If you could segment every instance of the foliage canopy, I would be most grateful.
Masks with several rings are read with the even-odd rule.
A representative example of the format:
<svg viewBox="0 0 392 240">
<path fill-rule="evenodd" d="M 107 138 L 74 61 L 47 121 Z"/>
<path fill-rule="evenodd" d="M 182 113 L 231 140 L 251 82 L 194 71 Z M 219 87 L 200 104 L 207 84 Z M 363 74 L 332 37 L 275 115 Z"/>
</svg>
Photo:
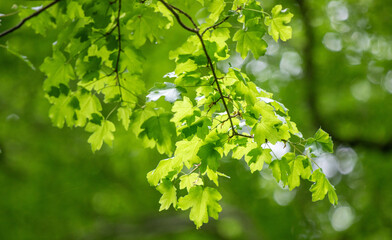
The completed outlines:
<svg viewBox="0 0 392 240">
<path fill-rule="evenodd" d="M 299 186 L 301 178 L 314 182 L 310 189 L 313 201 L 323 200 L 327 194 L 330 202 L 336 205 L 338 200 L 334 188 L 312 158 L 321 152 L 333 152 L 333 145 L 330 136 L 320 128 L 313 137 L 306 139 L 291 120 L 288 110 L 283 104 L 273 99 L 272 94 L 260 88 L 240 69 L 231 66 L 226 72 L 216 65 L 230 58 L 229 44 L 235 43 L 235 48 L 242 58 L 253 57 L 257 59 L 265 54 L 268 44 L 264 39 L 267 33 L 275 40 L 288 41 L 292 36 L 290 21 L 294 15 L 280 5 L 274 6 L 270 13 L 264 10 L 260 3 L 254 0 L 236 0 L 232 3 L 221 0 L 177 1 L 154 0 L 146 1 L 79 1 L 57 0 L 40 9 L 24 9 L 18 14 L 23 18 L 39 12 L 39 16 L 32 18 L 26 23 L 38 33 L 43 35 L 51 28 L 63 29 L 53 46 L 53 55 L 45 59 L 40 69 L 47 77 L 43 85 L 46 97 L 51 104 L 49 116 L 54 126 L 61 128 L 65 126 L 83 128 L 91 134 L 88 140 L 94 153 L 105 144 L 111 146 L 120 125 L 126 130 L 131 129 L 146 147 L 152 148 L 169 157 L 160 161 L 156 168 L 147 174 L 147 181 L 162 194 L 160 210 L 166 210 L 172 206 L 176 209 L 190 210 L 190 218 L 199 229 L 211 217 L 217 219 L 221 208 L 218 201 L 223 197 L 218 191 L 219 179 L 228 176 L 219 171 L 221 159 L 228 156 L 246 162 L 252 173 L 268 166 L 276 180 L 291 190 Z M 148 42 L 161 43 L 161 33 L 169 29 L 177 23 L 190 35 L 183 44 L 170 52 L 169 58 L 176 63 L 174 71 L 167 74 L 174 82 L 157 83 L 150 91 L 146 89 L 143 79 L 143 62 L 148 61 L 143 53 L 143 46 Z M 279 159 L 270 146 L 282 141 L 289 151 Z M 206 15 L 195 20 L 192 9 L 202 9 Z"/>
</svg>

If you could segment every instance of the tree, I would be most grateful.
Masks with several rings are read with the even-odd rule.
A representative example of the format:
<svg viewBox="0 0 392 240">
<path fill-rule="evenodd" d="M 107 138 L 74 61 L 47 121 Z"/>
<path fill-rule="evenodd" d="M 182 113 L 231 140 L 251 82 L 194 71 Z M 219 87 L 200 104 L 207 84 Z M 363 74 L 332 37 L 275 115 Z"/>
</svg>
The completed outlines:
<svg viewBox="0 0 392 240">
<path fill-rule="evenodd" d="M 0 38 L 6 36 L 26 23 L 43 35 L 51 27 L 63 29 L 53 45 L 53 56 L 46 58 L 40 68 L 47 76 L 43 88 L 50 103 L 49 116 L 56 127 L 80 127 L 91 133 L 88 140 L 94 153 L 105 143 L 111 146 L 116 128 L 111 117 L 115 114 L 126 131 L 130 127 L 146 146 L 170 157 L 161 161 L 155 169 L 147 174 L 148 182 L 162 194 L 160 211 L 172 206 L 177 209 L 190 210 L 190 218 L 198 228 L 211 217 L 216 219 L 222 209 L 218 202 L 222 197 L 216 188 L 219 184 L 219 177 L 229 177 L 218 171 L 222 157 L 227 156 L 246 162 L 252 173 L 263 169 L 264 163 L 269 166 L 276 181 L 292 190 L 300 185 L 300 178 L 314 182 L 310 189 L 313 201 L 322 200 L 327 193 L 331 204 L 337 204 L 337 196 L 333 187 L 313 158 L 324 152 L 333 152 L 332 140 L 326 132 L 319 129 L 312 138 L 305 139 L 288 114 L 288 109 L 281 103 L 272 98 L 272 94 L 256 86 L 241 69 L 230 66 L 226 72 L 218 68 L 216 64 L 230 58 L 228 42 L 233 41 L 236 45 L 236 51 L 245 59 L 250 51 L 256 59 L 265 54 L 268 45 L 262 38 L 266 32 L 276 41 L 291 39 L 292 29 L 288 24 L 294 15 L 280 5 L 273 6 L 271 13 L 265 12 L 259 2 L 251 0 L 235 1 L 230 4 L 222 0 L 178 2 L 169 3 L 163 0 L 156 1 L 126 2 L 119 0 L 111 2 L 81 2 L 56 0 L 46 6 L 35 9 L 31 15 L 28 9 L 21 10 L 19 16 L 25 16 L 18 25 L 0 34 Z M 169 57 L 177 63 L 174 72 L 167 74 L 175 83 L 158 83 L 146 93 L 142 74 L 143 57 L 141 49 L 147 41 L 158 43 L 162 37 L 160 32 L 171 28 L 175 21 L 185 30 L 191 34 L 183 45 L 171 52 Z M 279 158 L 270 146 L 282 141 L 291 150 Z M 192 9 L 203 8 L 206 16 L 197 18 L 199 23 L 188 12 Z M 30 65 L 30 61 L 20 57 Z"/>
</svg>

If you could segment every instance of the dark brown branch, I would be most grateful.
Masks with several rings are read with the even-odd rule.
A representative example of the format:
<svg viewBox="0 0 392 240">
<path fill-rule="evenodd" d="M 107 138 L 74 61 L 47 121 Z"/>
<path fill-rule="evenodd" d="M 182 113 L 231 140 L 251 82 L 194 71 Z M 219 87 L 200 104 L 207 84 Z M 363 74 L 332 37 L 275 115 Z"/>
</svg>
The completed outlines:
<svg viewBox="0 0 392 240">
<path fill-rule="evenodd" d="M 196 29 L 190 28 L 183 23 L 180 18 L 176 11 L 176 10 L 188 17 L 194 25 L 196 25 L 192 18 L 186 13 L 179 9 L 167 3 L 163 0 L 158 0 L 166 6 L 166 8 L 172 12 L 181 26 L 185 29 L 196 34 L 199 39 L 203 49 L 205 55 L 207 59 L 207 65 L 211 70 L 214 79 L 213 83 L 215 83 L 218 91 L 220 95 L 220 97 L 217 101 L 222 100 L 223 105 L 225 109 L 226 114 L 228 115 L 228 119 L 224 121 L 230 121 L 231 129 L 232 133 L 233 134 L 229 135 L 229 139 L 235 136 L 241 136 L 251 138 L 253 138 L 253 136 L 246 135 L 240 134 L 235 129 L 229 109 L 225 100 L 226 96 L 225 97 L 218 81 L 221 78 L 218 78 L 212 61 L 210 57 L 203 39 L 202 34 L 198 32 L 198 28 L 196 26 Z M 228 19 L 230 17 L 226 17 L 221 21 L 214 25 L 206 29 L 209 29 L 214 28 L 218 26 Z M 240 8 L 236 9 L 239 10 Z"/>
<path fill-rule="evenodd" d="M 123 100 L 122 90 L 119 77 L 119 65 L 122 48 L 121 43 L 121 31 L 120 22 L 121 8 L 122 0 L 118 0 L 118 13 L 116 21 L 118 36 L 118 52 L 116 64 L 115 71 L 116 75 L 117 83 L 119 87 L 119 91 L 121 100 L 122 102 Z"/>
<path fill-rule="evenodd" d="M 254 136 L 252 135 L 246 135 L 238 133 L 235 134 L 238 136 L 240 136 L 250 138 L 254 138 Z"/>
<path fill-rule="evenodd" d="M 208 27 L 203 31 L 201 35 L 203 36 L 208 30 L 217 28 L 218 26 L 222 24 L 230 18 L 230 16 L 225 17 L 222 21 L 221 21 L 209 27 Z"/>
<path fill-rule="evenodd" d="M 214 82 L 215 82 L 219 93 L 221 97 L 222 102 L 226 112 L 229 118 L 232 130 L 232 136 L 236 135 L 236 130 L 235 130 L 233 122 L 230 116 L 230 112 L 226 103 L 225 98 L 224 100 L 224 95 L 219 83 L 218 78 L 216 74 L 214 66 L 206 48 L 204 41 L 201 34 L 199 32 L 195 32 L 198 37 L 202 45 L 203 50 L 206 56 L 208 64 L 212 72 L 214 78 Z"/>
<path fill-rule="evenodd" d="M 183 23 L 180 17 L 173 6 L 169 4 L 163 0 L 158 0 L 163 4 L 164 4 L 167 9 L 174 15 L 178 23 L 185 29 L 189 31 L 194 33 L 198 33 L 198 30 L 196 29 L 191 28 L 187 26 L 187 25 Z M 189 14 L 188 16 L 190 17 Z"/>
<path fill-rule="evenodd" d="M 1 33 L 0 34 L 0 38 L 9 34 L 23 26 L 25 22 L 29 20 L 34 17 L 38 16 L 38 15 L 54 5 L 60 1 L 62 0 L 56 0 L 54 1 L 42 8 L 38 10 L 32 14 L 27 17 L 23 19 L 22 20 L 20 23 L 13 27 Z"/>
<path fill-rule="evenodd" d="M 207 31 L 211 29 L 215 29 L 225 22 L 231 17 L 229 16 L 227 16 L 219 22 L 209 27 L 208 27 L 203 31 L 201 35 L 203 36 Z M 235 11 L 237 12 L 238 11 L 242 9 L 242 8 L 240 5 Z"/>
</svg>

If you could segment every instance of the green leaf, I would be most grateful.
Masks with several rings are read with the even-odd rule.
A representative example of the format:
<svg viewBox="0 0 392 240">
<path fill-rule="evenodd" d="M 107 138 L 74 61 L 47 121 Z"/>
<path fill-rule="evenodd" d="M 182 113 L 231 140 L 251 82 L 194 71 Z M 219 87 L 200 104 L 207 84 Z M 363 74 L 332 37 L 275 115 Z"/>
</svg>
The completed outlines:
<svg viewBox="0 0 392 240">
<path fill-rule="evenodd" d="M 195 111 L 199 111 L 198 109 L 193 106 L 193 104 L 189 98 L 185 96 L 182 101 L 176 101 L 173 106 L 172 108 L 172 112 L 174 112 L 174 115 L 172 119 L 170 120 L 173 122 L 178 126 L 185 118 L 191 117 L 193 116 Z"/>
<path fill-rule="evenodd" d="M 129 37 L 133 40 L 133 45 L 137 48 L 139 48 L 145 44 L 148 38 L 149 42 L 159 41 L 161 29 L 164 29 L 168 27 L 170 22 L 170 18 L 169 20 L 159 12 L 154 12 L 152 8 L 143 8 L 143 11 L 139 14 L 137 14 L 127 23 L 127 27 L 130 33 L 131 33 Z M 165 13 L 166 16 L 170 16 L 168 15 Z"/>
<path fill-rule="evenodd" d="M 160 161 L 155 169 L 151 171 L 147 174 L 147 179 L 150 184 L 150 185 L 154 186 L 158 185 L 158 184 L 162 179 L 167 178 L 171 179 L 171 177 L 175 176 L 180 172 L 183 167 L 183 162 L 181 158 L 173 157 L 174 158 L 165 159 Z"/>
<path fill-rule="evenodd" d="M 253 54 L 256 60 L 257 59 L 265 54 L 267 47 L 267 43 L 262 39 L 263 33 L 258 31 L 245 31 L 241 29 L 235 33 L 235 34 L 232 40 L 237 42 L 236 49 L 236 51 L 241 54 L 241 57 L 245 59 L 247 55 L 249 50 L 253 53 Z"/>
<path fill-rule="evenodd" d="M 93 153 L 94 152 L 102 147 L 103 142 L 104 142 L 110 146 L 112 146 L 112 142 L 114 138 L 113 133 L 116 130 L 114 124 L 108 120 L 104 119 L 103 118 L 100 125 L 90 122 L 88 123 L 86 127 L 86 131 L 91 132 L 92 132 L 92 134 L 88 139 L 88 141 L 91 145 Z"/>
<path fill-rule="evenodd" d="M 197 155 L 201 158 L 201 164 L 200 168 L 201 172 L 204 172 L 207 168 L 207 167 L 214 171 L 218 170 L 219 165 L 219 161 L 221 158 L 221 154 L 215 149 L 215 145 L 211 143 L 209 143 L 205 145 L 201 147 L 200 147 L 199 151 Z"/>
<path fill-rule="evenodd" d="M 281 136 L 278 131 L 278 129 L 274 126 L 277 124 L 282 123 L 276 118 L 262 118 L 260 122 L 256 124 L 252 131 L 254 134 L 254 138 L 257 143 L 261 145 L 262 144 L 266 142 L 266 140 L 267 140 L 273 144 L 281 140 Z"/>
<path fill-rule="evenodd" d="M 309 138 L 306 143 L 307 147 L 313 147 L 310 145 L 315 144 L 316 146 L 317 147 L 321 147 L 322 150 L 328 152 L 332 153 L 333 151 L 333 143 L 331 138 L 328 133 L 327 133 L 323 130 L 320 128 L 315 134 L 313 138 Z"/>
<path fill-rule="evenodd" d="M 191 209 L 189 217 L 195 224 L 197 228 L 201 227 L 203 223 L 208 223 L 209 217 L 216 219 L 218 219 L 218 215 L 222 209 L 218 202 L 222 197 L 220 193 L 216 189 L 208 187 L 204 188 L 200 186 L 197 186 L 190 189 L 189 194 L 184 197 L 181 197 L 178 202 L 178 207 L 183 210 Z"/>
<path fill-rule="evenodd" d="M 49 91 L 52 86 L 58 86 L 62 83 L 63 84 L 68 85 L 69 81 L 74 78 L 74 72 L 71 64 L 67 62 L 63 54 L 59 51 L 55 51 L 52 58 L 49 57 L 45 58 L 44 63 L 40 66 L 40 70 L 46 74 L 47 78 L 44 83 L 44 90 Z"/>
<path fill-rule="evenodd" d="M 203 118 L 199 118 L 196 120 L 191 124 L 187 124 L 181 127 L 177 128 L 177 131 L 182 133 L 185 138 L 187 138 L 196 134 L 198 137 L 203 139 L 207 136 L 210 131 L 209 128 L 211 125 L 212 124 L 210 119 L 207 117 L 201 117 Z"/>
<path fill-rule="evenodd" d="M 324 199 L 325 196 L 328 192 L 328 196 L 330 203 L 335 205 L 338 203 L 338 199 L 336 194 L 335 189 L 330 183 L 328 179 L 326 178 L 325 174 L 320 171 L 320 169 L 316 169 L 318 170 L 314 171 L 311 177 L 311 181 L 316 183 L 311 186 L 310 190 L 312 193 L 312 201 L 316 201 Z"/>
<path fill-rule="evenodd" d="M 78 98 L 80 108 L 77 112 L 76 110 L 77 116 L 76 126 L 80 126 L 81 127 L 85 126 L 88 120 L 89 119 L 90 119 L 92 114 L 94 113 L 98 113 L 103 109 L 99 100 L 95 95 L 88 93 L 79 93 L 81 94 L 77 96 Z"/>
<path fill-rule="evenodd" d="M 133 74 L 129 72 L 127 72 L 122 74 L 119 80 L 119 83 L 120 87 L 118 87 L 121 95 L 121 100 L 123 101 L 132 107 L 134 107 L 138 102 L 138 95 L 141 95 L 145 90 L 145 86 L 144 82 L 139 75 Z"/>
<path fill-rule="evenodd" d="M 258 147 L 253 149 L 246 155 L 250 157 L 249 158 L 245 158 L 246 161 L 249 166 L 252 173 L 256 171 L 258 171 L 262 170 L 264 163 L 264 162 L 269 163 L 271 162 L 272 157 L 270 153 L 272 151 L 269 149 L 264 149 L 260 147 Z"/>
<path fill-rule="evenodd" d="M 198 176 L 200 175 L 196 173 L 192 173 L 190 174 L 184 175 L 180 177 L 180 189 L 182 189 L 186 188 L 188 192 L 193 187 L 199 185 L 203 185 L 203 180 Z"/>
<path fill-rule="evenodd" d="M 192 140 L 187 140 L 185 139 L 177 142 L 176 144 L 175 157 L 181 159 L 184 163 L 189 169 L 193 164 L 197 164 L 200 163 L 200 159 L 198 155 L 199 149 L 203 142 L 203 140 L 197 137 L 193 137 Z"/>
<path fill-rule="evenodd" d="M 266 26 L 268 26 L 268 31 L 269 35 L 271 35 L 275 41 L 278 41 L 279 37 L 282 41 L 285 41 L 292 38 L 292 29 L 290 26 L 284 25 L 290 23 L 291 20 L 294 15 L 291 13 L 286 9 L 282 11 L 282 5 L 276 5 L 272 10 L 272 16 L 266 16 L 265 21 L 264 21 Z"/>
<path fill-rule="evenodd" d="M 144 122 L 141 126 L 142 131 L 139 135 L 140 138 L 146 137 L 152 141 L 153 139 L 158 151 L 162 154 L 172 155 L 174 148 L 174 142 L 173 138 L 176 132 L 174 124 L 170 120 L 172 115 L 168 113 L 164 113 L 156 116 L 153 116 Z"/>
<path fill-rule="evenodd" d="M 165 83 L 156 83 L 154 87 L 149 90 L 149 94 L 147 96 L 147 101 L 156 101 L 160 99 L 162 97 L 164 97 L 165 101 L 167 101 L 171 103 L 173 103 L 179 99 L 181 98 L 181 94 L 185 92 L 186 92 L 186 90 L 180 87 L 176 87 L 176 85 L 172 83 L 168 82 L 163 82 Z"/>
<path fill-rule="evenodd" d="M 245 146 L 238 146 L 234 148 L 233 152 L 232 157 L 239 160 L 243 158 L 242 157 L 246 156 L 252 149 L 259 147 L 255 142 L 246 142 Z"/>
<path fill-rule="evenodd" d="M 287 161 L 290 168 L 290 173 L 288 177 L 288 185 L 290 190 L 294 189 L 296 187 L 300 186 L 300 176 L 304 179 L 308 179 L 311 175 L 311 169 L 312 171 L 311 165 L 308 158 L 307 157 L 302 155 L 296 156 L 295 155 L 295 154 L 290 152 L 286 154 L 282 157 Z"/>
<path fill-rule="evenodd" d="M 52 121 L 53 125 L 59 128 L 63 127 L 65 122 L 69 127 L 70 127 L 74 125 L 75 121 L 75 110 L 72 106 L 71 103 L 72 97 L 61 94 L 58 98 L 52 97 L 50 97 L 50 101 L 52 105 L 49 110 L 49 116 Z"/>
<path fill-rule="evenodd" d="M 281 180 L 284 186 L 288 184 L 288 176 L 290 176 L 291 172 L 291 171 L 286 158 L 283 158 L 279 160 L 278 159 L 271 162 L 271 163 L 269 166 L 272 171 L 273 175 L 278 183 Z"/>
<path fill-rule="evenodd" d="M 209 4 L 207 6 L 209 12 L 211 13 L 209 17 L 207 18 L 210 19 L 213 23 L 216 22 L 218 20 L 220 15 L 224 9 L 226 4 L 224 0 L 209 0 Z"/>
<path fill-rule="evenodd" d="M 159 202 L 161 205 L 159 211 L 166 210 L 170 208 L 170 204 L 171 206 L 172 204 L 175 209 L 177 202 L 177 198 L 176 189 L 172 182 L 166 179 L 164 179 L 157 187 L 156 189 L 162 194 L 162 196 L 159 201 Z"/>
<path fill-rule="evenodd" d="M 120 120 L 125 130 L 129 130 L 128 129 L 130 122 L 130 118 L 132 114 L 132 109 L 126 106 L 123 106 L 117 109 L 117 115 L 119 122 Z"/>
</svg>

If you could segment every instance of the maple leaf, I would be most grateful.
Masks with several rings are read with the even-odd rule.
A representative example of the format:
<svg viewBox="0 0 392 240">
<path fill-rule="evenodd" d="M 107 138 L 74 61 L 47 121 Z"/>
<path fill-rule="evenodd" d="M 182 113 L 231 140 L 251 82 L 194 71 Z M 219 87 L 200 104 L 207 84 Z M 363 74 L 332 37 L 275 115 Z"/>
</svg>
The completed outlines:
<svg viewBox="0 0 392 240">
<path fill-rule="evenodd" d="M 279 38 L 283 41 L 285 41 L 292 38 L 292 29 L 290 26 L 284 25 L 289 23 L 294 15 L 291 13 L 286 9 L 282 11 L 282 5 L 276 5 L 272 10 L 272 16 L 267 16 L 264 22 L 266 23 L 264 24 L 268 26 L 268 31 L 269 35 L 271 35 L 276 42 Z"/>
<path fill-rule="evenodd" d="M 218 220 L 218 215 L 222 209 L 218 202 L 222 197 L 221 195 L 215 188 L 207 187 L 204 188 L 200 186 L 197 186 L 190 189 L 189 193 L 185 197 L 181 197 L 178 201 L 178 207 L 183 210 L 191 209 L 189 217 L 195 224 L 197 228 L 201 227 L 203 223 L 207 223 L 210 216 L 211 217 Z"/>
</svg>

